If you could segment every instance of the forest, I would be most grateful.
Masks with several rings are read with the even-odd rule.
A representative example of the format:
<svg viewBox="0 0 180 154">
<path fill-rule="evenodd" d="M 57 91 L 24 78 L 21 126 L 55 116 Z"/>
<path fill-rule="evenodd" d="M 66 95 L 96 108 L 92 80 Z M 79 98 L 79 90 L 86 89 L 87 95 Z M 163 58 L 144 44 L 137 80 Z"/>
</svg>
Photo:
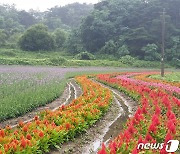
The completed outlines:
<svg viewBox="0 0 180 154">
<path fill-rule="evenodd" d="M 92 59 L 95 57 L 101 57 L 109 59 L 117 59 L 124 57 L 131 59 L 132 57 L 136 59 L 148 61 L 158 61 L 161 59 L 162 29 L 162 17 L 163 9 L 165 9 L 165 60 L 178 67 L 180 62 L 180 0 L 104 0 L 94 5 L 75 3 L 60 7 L 56 6 L 44 12 L 32 10 L 27 11 L 23 10 L 17 10 L 15 6 L 5 5 L 0 6 L 0 48 L 16 49 L 20 49 L 24 51 L 31 51 L 35 52 L 44 51 L 56 51 L 60 52 L 63 51 L 70 54 L 77 55 L 79 54 L 84 55 L 84 59 Z"/>
<path fill-rule="evenodd" d="M 32 10 L 20 10 L 14 5 L 0 5 L 0 154 L 99 154 L 180 154 L 180 148 L 179 144 L 180 138 L 180 0 L 99 0 L 97 4 L 75 3 L 71 4 L 67 1 L 58 1 L 58 5 L 44 11 Z M 54 1 L 38 0 L 34 2 L 39 2 L 38 9 L 43 7 L 42 1 L 50 5 Z M 33 2 L 33 0 L 23 0 L 21 4 Z M 62 7 L 63 2 L 69 3 Z M 85 0 L 89 3 L 94 0 Z M 11 0 L 18 4 L 17 0 Z"/>
</svg>

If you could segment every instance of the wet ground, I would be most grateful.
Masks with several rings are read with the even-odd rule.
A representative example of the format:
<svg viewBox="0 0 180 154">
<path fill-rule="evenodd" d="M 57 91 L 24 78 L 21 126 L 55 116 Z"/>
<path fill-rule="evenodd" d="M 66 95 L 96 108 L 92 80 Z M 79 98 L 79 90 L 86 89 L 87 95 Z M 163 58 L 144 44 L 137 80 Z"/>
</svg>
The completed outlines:
<svg viewBox="0 0 180 154">
<path fill-rule="evenodd" d="M 77 137 L 72 141 L 65 143 L 62 145 L 60 145 L 60 149 L 53 150 L 49 153 L 52 154 L 92 154 L 97 153 L 98 149 L 100 148 L 102 143 L 108 144 L 111 140 L 117 136 L 123 128 L 124 123 L 126 122 L 129 117 L 133 115 L 136 110 L 138 104 L 124 94 L 112 88 L 108 87 L 108 88 L 111 89 L 114 95 L 114 99 L 107 113 L 103 116 L 101 120 L 100 120 L 94 125 L 84 133 Z M 105 87 L 107 87 L 106 85 L 100 84 Z"/>
<path fill-rule="evenodd" d="M 102 142 L 108 144 L 110 140 L 116 137 L 120 132 L 123 128 L 123 125 L 131 115 L 133 115 L 137 107 L 137 103 L 135 102 L 124 94 L 110 87 L 106 86 L 102 84 L 102 86 L 106 87 L 112 90 L 114 97 L 113 101 L 108 112 L 97 122 L 89 129 L 84 133 L 75 138 L 74 140 L 60 145 L 61 149 L 51 150 L 50 154 L 63 154 L 67 153 L 72 154 L 87 154 L 96 153 L 101 146 Z M 67 104 L 82 94 L 82 91 L 79 85 L 78 86 L 72 78 L 68 83 L 66 87 L 64 92 L 61 97 L 51 103 L 37 109 L 21 117 L 16 118 L 8 120 L 4 122 L 0 123 L 0 127 L 3 127 L 7 125 L 10 125 L 15 127 L 17 123 L 21 120 L 26 122 L 31 120 L 36 114 L 42 110 L 46 109 L 55 110 L 63 104 Z M 48 67 L 37 67 L 37 69 L 44 70 L 61 72 L 62 76 L 63 75 L 68 72 L 87 71 L 115 71 L 120 72 L 124 70 L 122 68 L 92 68 L 94 67 L 88 68 L 60 68 L 56 67 L 52 68 Z M 29 66 L 25 67 L 21 66 L 0 66 L 0 72 L 18 72 L 35 71 L 34 67 Z M 125 72 L 128 69 L 124 69 Z"/>
</svg>

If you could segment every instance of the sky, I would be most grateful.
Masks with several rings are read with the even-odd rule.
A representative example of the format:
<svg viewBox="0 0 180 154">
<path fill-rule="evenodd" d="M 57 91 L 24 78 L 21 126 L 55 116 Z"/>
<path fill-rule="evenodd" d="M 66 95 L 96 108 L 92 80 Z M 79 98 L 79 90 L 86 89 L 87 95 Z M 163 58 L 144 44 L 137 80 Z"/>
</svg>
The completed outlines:
<svg viewBox="0 0 180 154">
<path fill-rule="evenodd" d="M 30 9 L 38 10 L 43 11 L 48 10 L 46 9 L 51 8 L 57 5 L 58 6 L 64 6 L 64 5 L 76 2 L 83 3 L 89 3 L 87 4 L 91 3 L 94 4 L 98 2 L 100 0 L 0 0 L 0 4 L 15 4 L 17 9 L 23 10 L 23 9 L 28 11 Z"/>
</svg>

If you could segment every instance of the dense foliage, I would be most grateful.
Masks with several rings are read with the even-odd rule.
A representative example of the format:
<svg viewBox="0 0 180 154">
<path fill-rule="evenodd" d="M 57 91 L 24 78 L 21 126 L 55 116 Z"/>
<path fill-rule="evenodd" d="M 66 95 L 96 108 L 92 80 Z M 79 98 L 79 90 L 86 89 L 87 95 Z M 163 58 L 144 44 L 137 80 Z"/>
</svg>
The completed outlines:
<svg viewBox="0 0 180 154">
<path fill-rule="evenodd" d="M 34 51 L 45 50 L 45 51 L 49 50 L 53 50 L 55 47 L 55 43 L 53 37 L 48 32 L 48 30 L 46 26 L 42 25 L 34 25 L 25 32 L 20 39 L 20 40 L 19 44 L 22 50 L 30 51 Z"/>
<path fill-rule="evenodd" d="M 70 53 L 74 56 L 82 52 L 87 51 L 101 59 L 117 60 L 127 55 L 137 59 L 149 61 L 159 61 L 161 57 L 161 52 L 162 12 L 165 7 L 165 60 L 169 62 L 174 66 L 179 67 L 180 57 L 180 0 L 104 0 L 94 5 L 91 5 L 75 3 L 60 7 L 56 6 L 44 12 L 34 11 L 36 10 L 24 11 L 18 11 L 15 6 L 3 5 L 0 6 L 0 48 L 18 48 L 17 44 L 19 39 L 21 40 L 35 24 L 43 24 L 47 26 L 49 33 L 52 37 L 50 42 L 54 42 L 54 47 L 46 47 L 42 49 L 42 46 L 31 49 L 28 49 L 21 44 L 20 47 L 24 50 L 47 50 L 58 49 L 58 51 L 63 50 Z M 38 39 L 40 34 L 33 37 Z M 29 41 L 30 45 L 32 43 L 30 39 Z M 41 34 L 42 37 L 45 34 Z"/>
<path fill-rule="evenodd" d="M 52 31 L 52 32 L 59 28 L 62 29 L 69 31 L 70 30 L 74 27 L 78 27 L 80 25 L 82 18 L 83 18 L 88 15 L 91 10 L 93 9 L 93 5 L 89 4 L 85 4 L 75 3 L 61 7 L 55 6 L 55 7 L 48 10 L 49 11 L 41 12 L 32 9 L 28 11 L 22 10 L 18 11 L 14 5 L 0 5 L 0 47 L 8 47 L 12 48 L 16 47 L 17 41 L 21 35 L 22 34 L 23 34 L 26 29 L 35 24 L 39 24 L 40 23 L 45 25 L 49 27 L 47 28 Z"/>
<path fill-rule="evenodd" d="M 123 49 L 127 55 L 129 51 L 131 55 L 144 59 L 155 60 L 159 59 L 159 55 L 161 48 L 161 20 L 163 8 L 165 8 L 166 12 L 165 16 L 166 22 L 166 37 L 165 35 L 166 43 L 166 59 L 171 60 L 174 58 L 180 58 L 180 18 L 179 7 L 180 9 L 180 1 L 178 0 L 138 0 L 105 0 L 95 5 L 94 10 L 90 15 L 86 18 L 81 26 L 81 32 L 80 37 L 84 45 L 85 49 L 93 53 L 97 52 L 101 49 L 105 53 L 117 55 L 120 53 L 121 57 L 121 49 L 123 45 L 127 46 L 128 50 L 123 48 Z M 153 44 L 153 46 L 147 45 L 149 44 Z M 155 47 L 157 49 L 152 49 Z"/>
</svg>

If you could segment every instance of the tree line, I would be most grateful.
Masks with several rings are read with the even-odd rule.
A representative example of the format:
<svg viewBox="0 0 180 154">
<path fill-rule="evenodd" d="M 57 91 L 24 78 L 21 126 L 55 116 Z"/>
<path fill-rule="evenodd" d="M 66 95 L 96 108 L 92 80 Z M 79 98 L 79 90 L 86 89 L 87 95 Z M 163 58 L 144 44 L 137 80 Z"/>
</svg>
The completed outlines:
<svg viewBox="0 0 180 154">
<path fill-rule="evenodd" d="M 28 31 L 28 29 L 32 27 L 37 24 L 38 25 L 45 25 L 48 29 L 44 28 L 47 30 L 51 33 L 55 33 L 60 29 L 66 33 L 66 32 L 70 32 L 74 27 L 78 27 L 80 25 L 82 18 L 83 18 L 89 14 L 89 12 L 93 10 L 93 5 L 89 4 L 87 4 L 74 3 L 62 7 L 56 6 L 48 10 L 49 11 L 42 12 L 35 10 L 32 9 L 28 11 L 22 10 L 17 10 L 15 6 L 16 5 L 0 5 L 0 47 L 13 47 L 13 48 L 17 46 L 19 38 Z"/>
<path fill-rule="evenodd" d="M 160 54 L 161 48 L 162 12 L 165 7 L 165 19 L 166 20 L 165 27 L 166 27 L 165 34 L 165 60 L 179 62 L 180 56 L 180 0 L 104 0 L 94 5 L 80 4 L 78 3 L 70 4 L 64 7 L 55 7 L 45 12 L 38 12 L 32 10 L 28 12 L 24 11 L 18 11 L 12 6 L 1 6 L 0 11 L 5 13 L 3 17 L 1 12 L 0 20 L 0 46 L 8 39 L 1 39 L 7 37 L 11 40 L 19 40 L 20 47 L 24 50 L 32 51 L 41 50 L 53 50 L 56 48 L 62 48 L 68 52 L 76 54 L 86 51 L 93 54 L 113 55 L 116 59 L 125 56 L 131 56 L 140 59 L 153 61 L 159 60 L 161 56 Z M 21 33 L 19 39 L 15 39 L 20 35 Z"/>
</svg>

